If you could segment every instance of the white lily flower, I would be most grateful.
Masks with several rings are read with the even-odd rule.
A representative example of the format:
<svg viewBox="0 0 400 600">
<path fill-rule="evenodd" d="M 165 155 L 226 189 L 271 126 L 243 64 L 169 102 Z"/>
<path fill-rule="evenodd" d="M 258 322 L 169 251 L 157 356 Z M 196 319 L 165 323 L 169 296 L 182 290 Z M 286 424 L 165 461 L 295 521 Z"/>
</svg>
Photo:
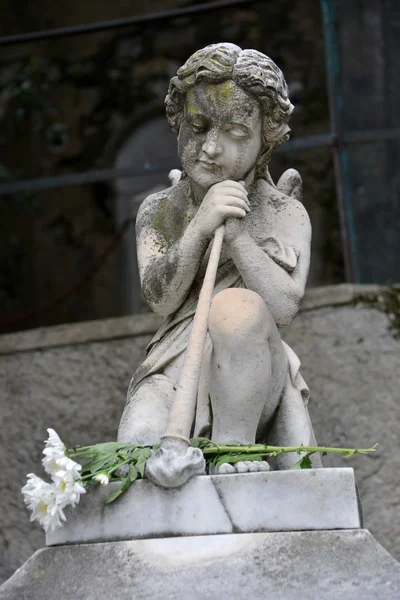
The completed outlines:
<svg viewBox="0 0 400 600">
<path fill-rule="evenodd" d="M 80 500 L 80 496 L 86 493 L 86 491 L 82 484 L 67 476 L 68 477 L 62 478 L 56 478 L 54 484 L 55 488 L 56 500 L 57 504 L 62 508 L 66 507 L 68 505 L 74 507 L 78 504 Z"/>
<path fill-rule="evenodd" d="M 80 482 L 81 478 L 80 472 L 82 468 L 80 464 L 67 457 L 64 457 L 56 460 L 59 470 L 52 475 L 56 490 L 57 502 L 60 506 L 64 507 L 68 505 L 75 506 L 79 503 L 80 497 L 81 495 L 86 493 L 86 490 Z"/>
<path fill-rule="evenodd" d="M 24 501 L 27 506 L 32 510 L 36 502 L 37 497 L 41 496 L 41 493 L 45 494 L 47 489 L 50 485 L 34 474 L 31 473 L 27 475 L 27 482 L 21 491 L 24 497 Z"/>
<path fill-rule="evenodd" d="M 47 473 L 51 475 L 53 483 L 49 484 L 31 472 L 27 477 L 27 484 L 21 489 L 25 503 L 32 512 L 31 521 L 37 520 L 46 531 L 52 531 L 61 526 L 66 519 L 63 510 L 68 505 L 75 506 L 79 503 L 80 495 L 87 493 L 81 481 L 81 474 L 82 466 L 68 457 L 66 453 L 66 447 L 56 432 L 52 429 L 48 429 L 49 436 L 45 443 L 44 456 L 42 463 Z"/>
<path fill-rule="evenodd" d="M 54 430 L 49 428 L 48 430 L 49 436 L 45 443 L 45 448 L 43 451 L 44 457 L 42 463 L 46 472 L 52 476 L 60 469 L 59 460 L 66 458 L 65 450 L 65 446 L 64 444 L 58 435 Z"/>
<path fill-rule="evenodd" d="M 80 464 L 65 456 L 62 457 L 55 460 L 58 468 L 52 475 L 54 475 L 53 479 L 60 479 L 71 480 L 76 481 L 81 479 L 80 470 L 81 472 L 82 467 Z"/>
<path fill-rule="evenodd" d="M 107 485 L 109 482 L 109 478 L 108 474 L 103 472 L 95 475 L 91 478 L 99 483 L 103 486 Z"/>
<path fill-rule="evenodd" d="M 62 526 L 62 522 L 66 520 L 62 507 L 57 503 L 55 486 L 44 481 L 40 478 L 33 474 L 29 474 L 27 483 L 21 490 L 26 504 L 32 512 L 31 521 L 37 520 L 43 527 L 46 532 L 54 530 Z"/>
</svg>

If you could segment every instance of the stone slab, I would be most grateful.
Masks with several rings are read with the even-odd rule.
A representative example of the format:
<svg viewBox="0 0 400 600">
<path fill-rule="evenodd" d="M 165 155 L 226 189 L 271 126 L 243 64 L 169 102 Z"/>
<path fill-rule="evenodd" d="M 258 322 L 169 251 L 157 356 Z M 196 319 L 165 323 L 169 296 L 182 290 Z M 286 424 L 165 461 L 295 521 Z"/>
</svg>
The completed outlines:
<svg viewBox="0 0 400 600">
<path fill-rule="evenodd" d="M 202 535 L 274 531 L 325 530 L 357 528 L 361 527 L 353 468 L 331 468 L 293 471 L 204 476 L 193 477 L 184 487 L 166 490 L 158 487 L 147 480 L 136 481 L 128 491 L 114 503 L 105 506 L 104 501 L 119 484 L 111 484 L 103 488 L 98 487 L 82 497 L 80 505 L 67 513 L 67 522 L 64 527 L 48 534 L 46 538 L 47 545 L 190 535 Z"/>
<path fill-rule="evenodd" d="M 400 597 L 400 565 L 378 544 L 367 530 L 342 530 L 338 531 L 321 531 L 237 534 L 113 542 L 52 547 L 38 551 L 0 588 L 0 600 L 108 600 L 113 597 L 122 600 L 198 600 L 242 600 L 247 597 L 253 600 L 299 600 L 394 600 Z"/>
</svg>

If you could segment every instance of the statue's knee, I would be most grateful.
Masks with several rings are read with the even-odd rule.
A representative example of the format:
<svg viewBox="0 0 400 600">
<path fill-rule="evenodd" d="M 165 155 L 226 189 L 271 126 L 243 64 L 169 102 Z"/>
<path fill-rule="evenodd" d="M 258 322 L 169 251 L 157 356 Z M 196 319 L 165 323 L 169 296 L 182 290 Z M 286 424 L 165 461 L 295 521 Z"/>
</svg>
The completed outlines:
<svg viewBox="0 0 400 600">
<path fill-rule="evenodd" d="M 209 329 L 211 338 L 225 335 L 231 338 L 235 336 L 240 336 L 248 334 L 254 336 L 267 336 L 273 320 L 269 311 L 263 299 L 256 293 L 250 290 L 238 288 L 229 288 L 218 293 L 214 298 L 211 307 L 209 319 Z"/>
</svg>

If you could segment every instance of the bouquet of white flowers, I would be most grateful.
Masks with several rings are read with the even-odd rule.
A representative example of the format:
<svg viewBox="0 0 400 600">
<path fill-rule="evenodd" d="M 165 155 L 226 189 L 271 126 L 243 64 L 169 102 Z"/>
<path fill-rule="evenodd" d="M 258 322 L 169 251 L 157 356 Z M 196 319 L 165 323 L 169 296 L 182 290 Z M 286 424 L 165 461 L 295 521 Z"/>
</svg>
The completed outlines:
<svg viewBox="0 0 400 600">
<path fill-rule="evenodd" d="M 31 521 L 38 520 L 46 532 L 60 528 L 66 520 L 64 509 L 68 506 L 75 507 L 88 487 L 100 484 L 105 486 L 110 482 L 121 482 L 120 486 L 107 498 L 106 503 L 112 502 L 128 489 L 133 482 L 144 477 L 147 460 L 160 446 L 141 446 L 129 443 L 109 442 L 84 447 L 80 446 L 68 448 L 53 429 L 47 429 L 49 436 L 45 442 L 44 457 L 41 463 L 53 482 L 49 483 L 32 473 L 28 474 L 26 484 L 22 489 L 25 503 L 31 511 Z M 271 446 L 263 444 L 257 444 L 245 446 L 231 445 L 218 445 L 206 438 L 192 438 L 191 443 L 192 447 L 200 448 L 204 455 L 208 469 L 218 468 L 225 463 L 234 464 L 243 460 L 262 461 L 266 457 L 286 453 L 297 453 L 301 458 L 291 469 L 313 468 L 310 456 L 318 452 L 323 454 L 336 453 L 348 458 L 357 454 L 366 454 L 374 451 L 377 445 L 367 449 L 319 447 L 303 446 L 295 447 Z"/>
<path fill-rule="evenodd" d="M 45 443 L 44 456 L 42 463 L 46 472 L 50 475 L 53 483 L 49 483 L 32 473 L 28 474 L 26 484 L 22 489 L 25 503 L 32 512 L 31 521 L 38 520 L 46 531 L 52 531 L 61 526 L 66 519 L 63 509 L 68 505 L 74 506 L 79 503 L 81 494 L 85 494 L 86 490 L 82 484 L 80 472 L 83 467 L 66 455 L 67 448 L 53 429 L 48 429 L 49 436 Z"/>
</svg>

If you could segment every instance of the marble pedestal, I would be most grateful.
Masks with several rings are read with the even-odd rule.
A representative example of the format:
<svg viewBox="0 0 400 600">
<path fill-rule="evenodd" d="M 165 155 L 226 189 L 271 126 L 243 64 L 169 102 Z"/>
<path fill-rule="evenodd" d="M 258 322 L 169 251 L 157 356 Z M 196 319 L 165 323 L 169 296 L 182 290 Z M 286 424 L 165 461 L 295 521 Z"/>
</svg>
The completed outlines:
<svg viewBox="0 0 400 600">
<path fill-rule="evenodd" d="M 66 512 L 67 524 L 62 528 L 46 536 L 46 545 L 165 537 L 277 531 L 322 530 L 361 528 L 361 521 L 357 499 L 353 468 L 327 468 L 306 470 L 224 475 L 202 476 L 195 477 L 180 488 L 164 490 L 147 480 L 136 481 L 115 503 L 105 506 L 104 501 L 119 483 L 90 491 L 77 508 Z"/>
<path fill-rule="evenodd" d="M 400 565 L 374 539 L 368 531 L 361 528 L 353 469 L 319 469 L 313 470 L 197 477 L 180 489 L 162 490 L 147 481 L 135 483 L 127 495 L 110 506 L 103 505 L 111 487 L 83 496 L 80 506 L 69 514 L 66 527 L 46 537 L 49 547 L 38 551 L 0 588 L 0 600 L 149 600 L 188 600 L 242 599 L 307 600 L 393 600 L 400 597 Z"/>
</svg>

